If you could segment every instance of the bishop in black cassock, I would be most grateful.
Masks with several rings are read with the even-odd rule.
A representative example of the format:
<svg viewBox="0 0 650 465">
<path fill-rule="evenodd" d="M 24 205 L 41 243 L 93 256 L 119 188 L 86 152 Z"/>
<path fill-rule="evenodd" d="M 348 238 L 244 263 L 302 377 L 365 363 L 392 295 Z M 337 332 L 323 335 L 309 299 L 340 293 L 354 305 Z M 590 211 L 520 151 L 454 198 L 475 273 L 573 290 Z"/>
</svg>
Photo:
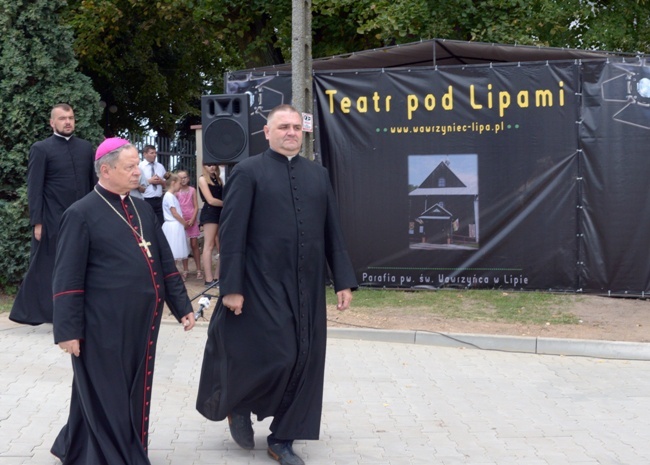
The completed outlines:
<svg viewBox="0 0 650 465">
<path fill-rule="evenodd" d="M 192 307 L 168 244 L 153 210 L 142 199 L 131 199 L 127 193 L 139 184 L 138 151 L 127 141 L 113 137 L 101 144 L 97 151 L 99 182 L 92 192 L 71 206 L 63 215 L 53 277 L 54 303 L 54 340 L 65 351 L 71 353 L 74 376 L 68 421 L 59 434 L 51 450 L 66 465 L 150 465 L 147 455 L 149 416 L 157 338 L 165 301 L 176 318 L 189 330 L 195 325 Z"/>
<path fill-rule="evenodd" d="M 72 135 L 74 128 L 74 114 L 72 108 L 61 103 L 53 108 L 50 123 L 54 132 L 49 138 L 35 143 L 31 148 L 28 163 L 27 187 L 30 224 L 33 228 L 40 228 L 40 241 L 36 236 L 36 230 L 32 235 L 29 267 L 17 294 L 9 318 L 15 322 L 34 325 L 52 322 L 52 277 L 59 226 L 62 214 L 70 205 L 90 192 L 96 180 L 93 166 L 94 152 L 90 143 Z"/>
<path fill-rule="evenodd" d="M 319 439 L 326 347 L 326 313 L 325 286 L 329 264 L 341 311 L 348 307 L 357 283 L 344 241 L 333 192 L 326 169 L 298 155 L 302 139 L 302 117 L 292 106 L 281 106 L 270 112 L 265 132 L 271 148 L 236 165 L 226 183 L 219 233 L 221 266 L 220 297 L 209 325 L 197 402 L 197 410 L 209 419 L 217 421 L 228 418 L 233 438 L 243 448 L 250 449 L 254 447 L 250 418 L 251 412 L 260 419 L 273 416 L 268 454 L 282 463 L 301 464 L 302 460 L 293 453 L 292 441 L 296 439 Z"/>
</svg>

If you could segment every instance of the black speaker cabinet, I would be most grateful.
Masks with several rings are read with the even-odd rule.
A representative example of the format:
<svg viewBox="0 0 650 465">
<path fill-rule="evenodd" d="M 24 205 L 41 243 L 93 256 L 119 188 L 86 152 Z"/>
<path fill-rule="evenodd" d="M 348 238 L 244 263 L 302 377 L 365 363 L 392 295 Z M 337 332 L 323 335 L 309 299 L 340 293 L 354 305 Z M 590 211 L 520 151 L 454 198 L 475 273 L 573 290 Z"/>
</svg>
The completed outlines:
<svg viewBox="0 0 650 465">
<path fill-rule="evenodd" d="M 202 112 L 201 116 L 203 140 L 203 163 L 233 164 L 243 160 L 249 156 L 249 113 L 248 94 L 224 94 L 222 95 L 214 95 L 202 96 L 201 103 Z"/>
</svg>

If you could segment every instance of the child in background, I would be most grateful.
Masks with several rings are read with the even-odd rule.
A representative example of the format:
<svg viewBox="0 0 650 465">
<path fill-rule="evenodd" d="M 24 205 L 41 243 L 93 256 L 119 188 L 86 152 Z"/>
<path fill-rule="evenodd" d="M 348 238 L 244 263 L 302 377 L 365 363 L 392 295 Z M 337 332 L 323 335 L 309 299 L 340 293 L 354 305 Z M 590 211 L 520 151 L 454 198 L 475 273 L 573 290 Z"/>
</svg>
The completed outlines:
<svg viewBox="0 0 650 465">
<path fill-rule="evenodd" d="M 180 214 L 180 204 L 174 194 L 180 189 L 180 180 L 178 175 L 168 171 L 164 176 L 166 181 L 165 185 L 166 191 L 163 197 L 162 208 L 163 208 L 164 222 L 162 226 L 163 231 L 168 242 L 175 260 L 187 259 L 189 251 L 188 250 L 185 229 L 187 223 Z"/>
<path fill-rule="evenodd" d="M 185 229 L 186 236 L 189 240 L 191 252 L 196 266 L 196 279 L 203 280 L 203 276 L 200 265 L 200 254 L 198 240 L 200 232 L 197 216 L 199 211 L 197 194 L 195 188 L 189 185 L 189 176 L 187 171 L 181 170 L 177 173 L 180 180 L 180 189 L 175 193 L 180 205 L 181 214 L 187 225 Z M 183 266 L 182 277 L 186 280 L 188 273 L 188 258 L 182 260 Z"/>
</svg>

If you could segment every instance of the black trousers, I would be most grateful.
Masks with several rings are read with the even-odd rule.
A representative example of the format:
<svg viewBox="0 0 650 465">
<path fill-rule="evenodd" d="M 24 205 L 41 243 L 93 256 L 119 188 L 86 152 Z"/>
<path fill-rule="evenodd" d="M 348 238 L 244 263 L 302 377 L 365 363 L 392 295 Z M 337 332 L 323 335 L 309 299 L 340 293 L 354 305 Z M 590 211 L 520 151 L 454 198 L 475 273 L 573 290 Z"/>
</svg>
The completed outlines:
<svg viewBox="0 0 650 465">
<path fill-rule="evenodd" d="M 152 207 L 158 218 L 161 227 L 164 222 L 164 216 L 162 206 L 162 197 L 154 197 L 150 198 L 144 198 L 145 201 Z"/>
</svg>

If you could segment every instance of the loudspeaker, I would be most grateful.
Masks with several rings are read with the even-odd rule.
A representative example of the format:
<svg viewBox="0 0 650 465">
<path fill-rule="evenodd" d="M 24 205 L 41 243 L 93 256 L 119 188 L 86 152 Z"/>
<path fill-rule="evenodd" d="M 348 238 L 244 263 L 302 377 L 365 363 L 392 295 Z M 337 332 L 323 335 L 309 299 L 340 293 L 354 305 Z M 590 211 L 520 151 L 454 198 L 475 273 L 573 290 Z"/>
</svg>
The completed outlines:
<svg viewBox="0 0 650 465">
<path fill-rule="evenodd" d="M 249 156 L 249 113 L 248 94 L 225 94 L 221 95 L 214 95 L 202 96 L 201 103 L 201 114 L 203 146 L 203 163 L 233 164 L 243 160 Z"/>
</svg>

